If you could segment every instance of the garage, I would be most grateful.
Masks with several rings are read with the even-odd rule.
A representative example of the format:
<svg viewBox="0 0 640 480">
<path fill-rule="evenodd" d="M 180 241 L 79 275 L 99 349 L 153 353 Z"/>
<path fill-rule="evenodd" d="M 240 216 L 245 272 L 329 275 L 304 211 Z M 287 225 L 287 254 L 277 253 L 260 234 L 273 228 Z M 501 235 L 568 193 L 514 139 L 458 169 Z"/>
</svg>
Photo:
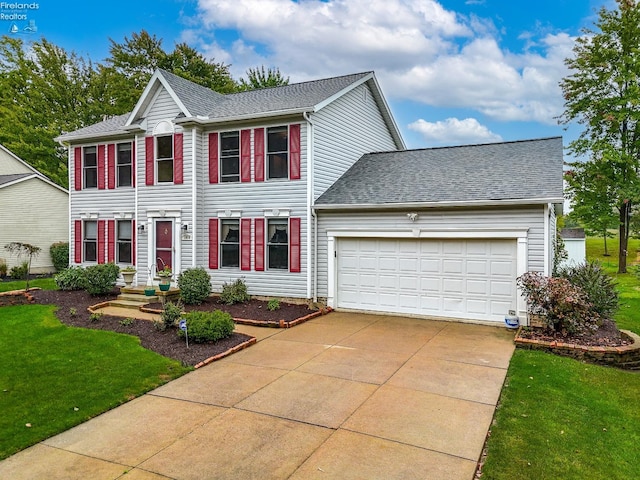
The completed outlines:
<svg viewBox="0 0 640 480">
<path fill-rule="evenodd" d="M 503 322 L 505 314 L 517 307 L 517 243 L 515 239 L 459 239 L 343 238 L 337 240 L 336 278 L 336 304 L 338 308 L 488 321 Z"/>
</svg>

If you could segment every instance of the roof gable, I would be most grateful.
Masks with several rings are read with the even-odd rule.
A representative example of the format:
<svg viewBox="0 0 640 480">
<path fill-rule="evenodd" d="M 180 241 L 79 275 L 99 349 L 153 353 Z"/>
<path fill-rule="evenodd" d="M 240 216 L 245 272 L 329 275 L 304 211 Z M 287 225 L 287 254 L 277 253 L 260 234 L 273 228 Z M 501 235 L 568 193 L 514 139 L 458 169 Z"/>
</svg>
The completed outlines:
<svg viewBox="0 0 640 480">
<path fill-rule="evenodd" d="M 24 174 L 39 173 L 36 169 L 20 158 L 4 146 L 0 144 L 0 175 Z"/>
<path fill-rule="evenodd" d="M 365 154 L 318 199 L 316 204 L 319 208 L 419 204 L 427 206 L 476 204 L 527 203 L 558 203 L 563 201 L 562 169 L 563 165 L 563 150 L 561 137 L 488 144 Z"/>
</svg>

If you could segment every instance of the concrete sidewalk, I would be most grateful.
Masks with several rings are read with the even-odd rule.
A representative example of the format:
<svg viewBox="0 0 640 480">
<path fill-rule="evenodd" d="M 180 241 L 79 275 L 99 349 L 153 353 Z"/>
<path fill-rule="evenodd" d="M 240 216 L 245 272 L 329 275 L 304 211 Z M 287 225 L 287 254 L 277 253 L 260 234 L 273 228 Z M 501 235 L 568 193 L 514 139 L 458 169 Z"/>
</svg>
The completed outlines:
<svg viewBox="0 0 640 480">
<path fill-rule="evenodd" d="M 513 333 L 502 328 L 397 317 L 334 312 L 288 330 L 239 327 L 260 333 L 259 344 L 190 373 L 124 405 L 0 462 L 0 479 L 120 479 L 139 480 L 182 479 L 472 479 L 495 408 L 513 350 Z"/>
</svg>

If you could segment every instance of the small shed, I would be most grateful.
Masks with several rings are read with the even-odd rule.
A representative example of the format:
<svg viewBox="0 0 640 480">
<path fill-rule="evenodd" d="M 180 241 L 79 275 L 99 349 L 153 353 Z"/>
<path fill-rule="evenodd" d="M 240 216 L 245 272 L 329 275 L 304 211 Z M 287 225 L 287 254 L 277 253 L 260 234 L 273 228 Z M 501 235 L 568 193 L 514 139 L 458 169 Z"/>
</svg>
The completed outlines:
<svg viewBox="0 0 640 480">
<path fill-rule="evenodd" d="M 586 238 L 584 228 L 565 228 L 560 230 L 560 235 L 564 242 L 566 250 L 568 254 L 568 258 L 562 262 L 561 266 L 572 266 L 585 263 L 586 259 Z"/>
</svg>

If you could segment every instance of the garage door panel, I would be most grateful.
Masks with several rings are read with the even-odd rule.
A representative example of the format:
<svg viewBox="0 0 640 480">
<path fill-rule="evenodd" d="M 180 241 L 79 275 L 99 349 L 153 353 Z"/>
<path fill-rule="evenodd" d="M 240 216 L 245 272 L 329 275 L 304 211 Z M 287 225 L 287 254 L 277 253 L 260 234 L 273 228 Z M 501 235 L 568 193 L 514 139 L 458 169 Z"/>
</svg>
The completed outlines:
<svg viewBox="0 0 640 480">
<path fill-rule="evenodd" d="M 425 239 L 338 239 L 337 284 L 337 306 L 344 308 L 498 321 L 502 322 L 506 313 L 516 305 L 516 242 L 511 240 L 463 239 L 459 240 Z"/>
</svg>

